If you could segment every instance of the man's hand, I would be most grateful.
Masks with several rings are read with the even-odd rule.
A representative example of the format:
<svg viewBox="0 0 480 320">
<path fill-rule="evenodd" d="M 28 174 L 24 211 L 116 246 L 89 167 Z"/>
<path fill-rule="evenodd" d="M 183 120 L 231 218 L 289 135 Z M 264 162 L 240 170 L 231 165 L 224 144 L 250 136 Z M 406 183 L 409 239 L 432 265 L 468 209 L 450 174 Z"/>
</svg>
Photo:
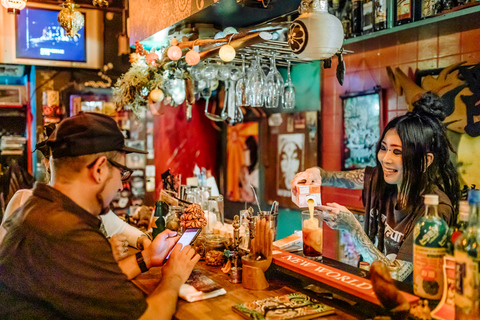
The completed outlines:
<svg viewBox="0 0 480 320">
<path fill-rule="evenodd" d="M 303 172 L 300 172 L 295 175 L 291 182 L 291 189 L 295 196 L 296 194 L 296 190 L 295 186 L 302 183 L 307 185 L 315 183 L 320 184 L 321 184 L 322 180 L 320 170 L 321 169 L 317 167 L 314 167 L 307 169 Z"/>
<path fill-rule="evenodd" d="M 127 237 L 123 235 L 117 234 L 115 234 L 110 238 L 108 240 L 110 243 L 115 261 L 119 262 L 121 260 L 125 258 L 129 255 L 129 251 Z"/>
<path fill-rule="evenodd" d="M 179 276 L 181 284 L 185 283 L 194 267 L 197 262 L 199 261 L 200 257 L 196 252 L 194 248 L 189 245 L 182 248 L 182 244 L 176 244 L 168 260 L 164 266 L 162 270 L 163 276 L 170 277 Z"/>
<path fill-rule="evenodd" d="M 149 259 L 150 267 L 157 266 L 161 266 L 168 253 L 174 246 L 180 237 L 176 233 L 178 232 L 167 229 L 156 236 L 154 240 L 144 251 L 148 255 Z"/>
</svg>

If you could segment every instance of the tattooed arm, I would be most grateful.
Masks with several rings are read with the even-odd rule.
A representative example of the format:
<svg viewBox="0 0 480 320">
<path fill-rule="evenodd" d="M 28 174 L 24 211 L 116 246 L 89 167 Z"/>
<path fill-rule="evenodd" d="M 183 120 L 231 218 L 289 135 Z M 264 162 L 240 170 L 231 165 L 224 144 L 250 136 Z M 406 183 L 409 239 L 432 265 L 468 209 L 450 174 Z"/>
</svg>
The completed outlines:
<svg viewBox="0 0 480 320">
<path fill-rule="evenodd" d="M 331 171 L 333 172 L 326 171 L 321 168 L 318 168 L 320 171 L 322 179 L 322 186 L 330 186 L 342 188 L 355 189 L 363 189 L 364 183 L 364 176 L 365 170 L 364 168 L 356 170 L 348 171 Z"/>
<path fill-rule="evenodd" d="M 364 175 L 365 169 L 360 169 L 352 171 L 336 171 L 330 172 L 323 169 L 319 167 L 314 167 L 307 169 L 303 172 L 298 173 L 291 182 L 291 190 L 295 190 L 294 186 L 300 183 L 304 183 L 308 184 L 317 183 L 323 186 L 329 186 L 342 188 L 357 189 L 363 189 L 364 179 Z"/>
<path fill-rule="evenodd" d="M 323 206 L 319 208 L 323 210 L 323 216 L 325 221 L 331 228 L 348 231 L 354 242 L 356 250 L 363 256 L 364 260 L 370 263 L 376 260 L 381 260 L 389 266 L 392 273 L 393 273 L 392 277 L 399 281 L 403 281 L 410 275 L 413 270 L 413 263 L 407 261 L 399 260 L 391 261 L 377 249 L 366 234 L 358 221 L 348 209 L 336 203 L 329 203 L 328 206 Z"/>
</svg>

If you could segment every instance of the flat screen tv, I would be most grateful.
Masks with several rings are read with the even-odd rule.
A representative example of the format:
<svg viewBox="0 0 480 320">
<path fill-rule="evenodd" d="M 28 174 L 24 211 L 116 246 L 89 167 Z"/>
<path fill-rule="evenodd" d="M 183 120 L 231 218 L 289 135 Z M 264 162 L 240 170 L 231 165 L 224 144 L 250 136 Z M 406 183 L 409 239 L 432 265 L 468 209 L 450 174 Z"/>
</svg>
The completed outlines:
<svg viewBox="0 0 480 320">
<path fill-rule="evenodd" d="M 28 59 L 41 59 L 56 60 L 78 62 L 86 62 L 86 48 L 85 27 L 78 31 L 79 36 L 72 38 L 66 35 L 65 31 L 59 24 L 57 20 L 58 15 L 58 11 L 36 8 L 29 8 L 27 7 L 17 15 L 16 27 L 16 57 Z M 85 24 L 89 23 L 84 13 Z"/>
<path fill-rule="evenodd" d="M 0 10 L 0 63 L 27 65 L 100 69 L 103 65 L 103 45 L 104 41 L 103 18 L 103 12 L 99 10 L 79 8 L 79 11 L 84 15 L 85 23 L 84 27 L 79 30 L 80 37 L 72 38 L 66 37 L 65 33 L 58 23 L 58 14 L 61 9 L 60 5 L 53 5 L 34 2 L 27 2 L 27 7 L 21 11 L 18 16 L 7 14 L 7 10 Z"/>
</svg>

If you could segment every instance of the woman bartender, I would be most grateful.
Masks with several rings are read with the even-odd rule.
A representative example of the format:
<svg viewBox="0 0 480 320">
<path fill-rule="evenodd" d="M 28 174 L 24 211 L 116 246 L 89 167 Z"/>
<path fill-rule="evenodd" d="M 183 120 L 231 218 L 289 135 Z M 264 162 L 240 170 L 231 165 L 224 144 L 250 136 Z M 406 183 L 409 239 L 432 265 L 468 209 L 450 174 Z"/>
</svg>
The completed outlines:
<svg viewBox="0 0 480 320">
<path fill-rule="evenodd" d="M 310 168 L 303 172 L 297 174 L 291 183 L 293 191 L 295 185 L 302 182 L 310 184 L 315 182 L 327 186 L 355 189 L 363 189 L 363 200 L 365 208 L 365 224 L 363 228 L 347 208 L 336 203 L 328 203 L 324 211 L 324 219 L 330 227 L 350 232 L 358 252 L 362 255 L 364 261 L 371 262 L 381 260 L 391 266 L 392 274 L 396 275 L 397 280 L 405 280 L 413 271 L 413 231 L 415 224 L 425 211 L 422 195 L 427 194 L 437 194 L 439 198 L 438 214 L 450 225 L 454 223 L 457 210 L 460 191 L 457 172 L 449 158 L 449 150 L 453 150 L 441 122 L 445 119 L 445 106 L 439 97 L 428 92 L 413 104 L 413 111 L 394 119 L 388 123 L 376 147 L 377 161 L 376 167 L 369 167 L 355 171 L 341 172 L 328 172 L 318 167 Z"/>
</svg>

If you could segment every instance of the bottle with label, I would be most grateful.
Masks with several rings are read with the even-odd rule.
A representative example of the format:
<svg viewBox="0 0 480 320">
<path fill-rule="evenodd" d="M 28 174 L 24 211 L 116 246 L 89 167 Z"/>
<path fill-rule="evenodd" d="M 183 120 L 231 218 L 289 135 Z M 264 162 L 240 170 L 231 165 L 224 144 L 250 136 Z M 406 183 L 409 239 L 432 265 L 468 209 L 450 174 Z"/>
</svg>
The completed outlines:
<svg viewBox="0 0 480 320">
<path fill-rule="evenodd" d="M 479 314 L 478 311 L 478 243 L 477 237 L 478 223 L 478 217 L 480 202 L 480 190 L 470 190 L 468 200 L 470 209 L 469 212 L 468 227 L 466 233 L 459 236 L 455 243 L 455 249 L 454 253 L 455 261 L 455 319 L 478 319 Z"/>
<path fill-rule="evenodd" d="M 362 9 L 363 5 L 362 4 L 362 0 L 352 0 L 352 19 L 351 24 L 352 32 L 352 36 L 360 36 L 362 32 Z"/>
<path fill-rule="evenodd" d="M 424 195 L 425 215 L 416 224 L 414 230 L 413 261 L 414 268 L 413 273 L 413 285 L 415 294 L 425 299 L 438 300 L 442 297 L 444 283 L 443 270 L 443 258 L 446 253 L 446 246 L 448 234 L 448 225 L 442 218 L 438 216 L 438 195 Z"/>
<path fill-rule="evenodd" d="M 373 6 L 374 0 L 363 0 L 362 13 L 362 31 L 364 35 L 373 31 L 374 23 L 374 13 Z"/>
<path fill-rule="evenodd" d="M 375 31 L 380 30 L 386 29 L 387 27 L 387 9 L 388 1 L 386 0 L 374 0 L 374 7 L 375 27 Z"/>
<path fill-rule="evenodd" d="M 396 0 L 396 18 L 395 25 L 399 25 L 411 22 L 413 21 L 413 0 Z"/>
<path fill-rule="evenodd" d="M 447 245 L 447 254 L 453 257 L 454 253 L 454 245 L 459 236 L 463 234 L 467 231 L 468 226 L 469 208 L 468 201 L 460 201 L 459 209 L 459 213 L 457 223 L 453 227 L 449 228 L 448 238 Z"/>
</svg>

